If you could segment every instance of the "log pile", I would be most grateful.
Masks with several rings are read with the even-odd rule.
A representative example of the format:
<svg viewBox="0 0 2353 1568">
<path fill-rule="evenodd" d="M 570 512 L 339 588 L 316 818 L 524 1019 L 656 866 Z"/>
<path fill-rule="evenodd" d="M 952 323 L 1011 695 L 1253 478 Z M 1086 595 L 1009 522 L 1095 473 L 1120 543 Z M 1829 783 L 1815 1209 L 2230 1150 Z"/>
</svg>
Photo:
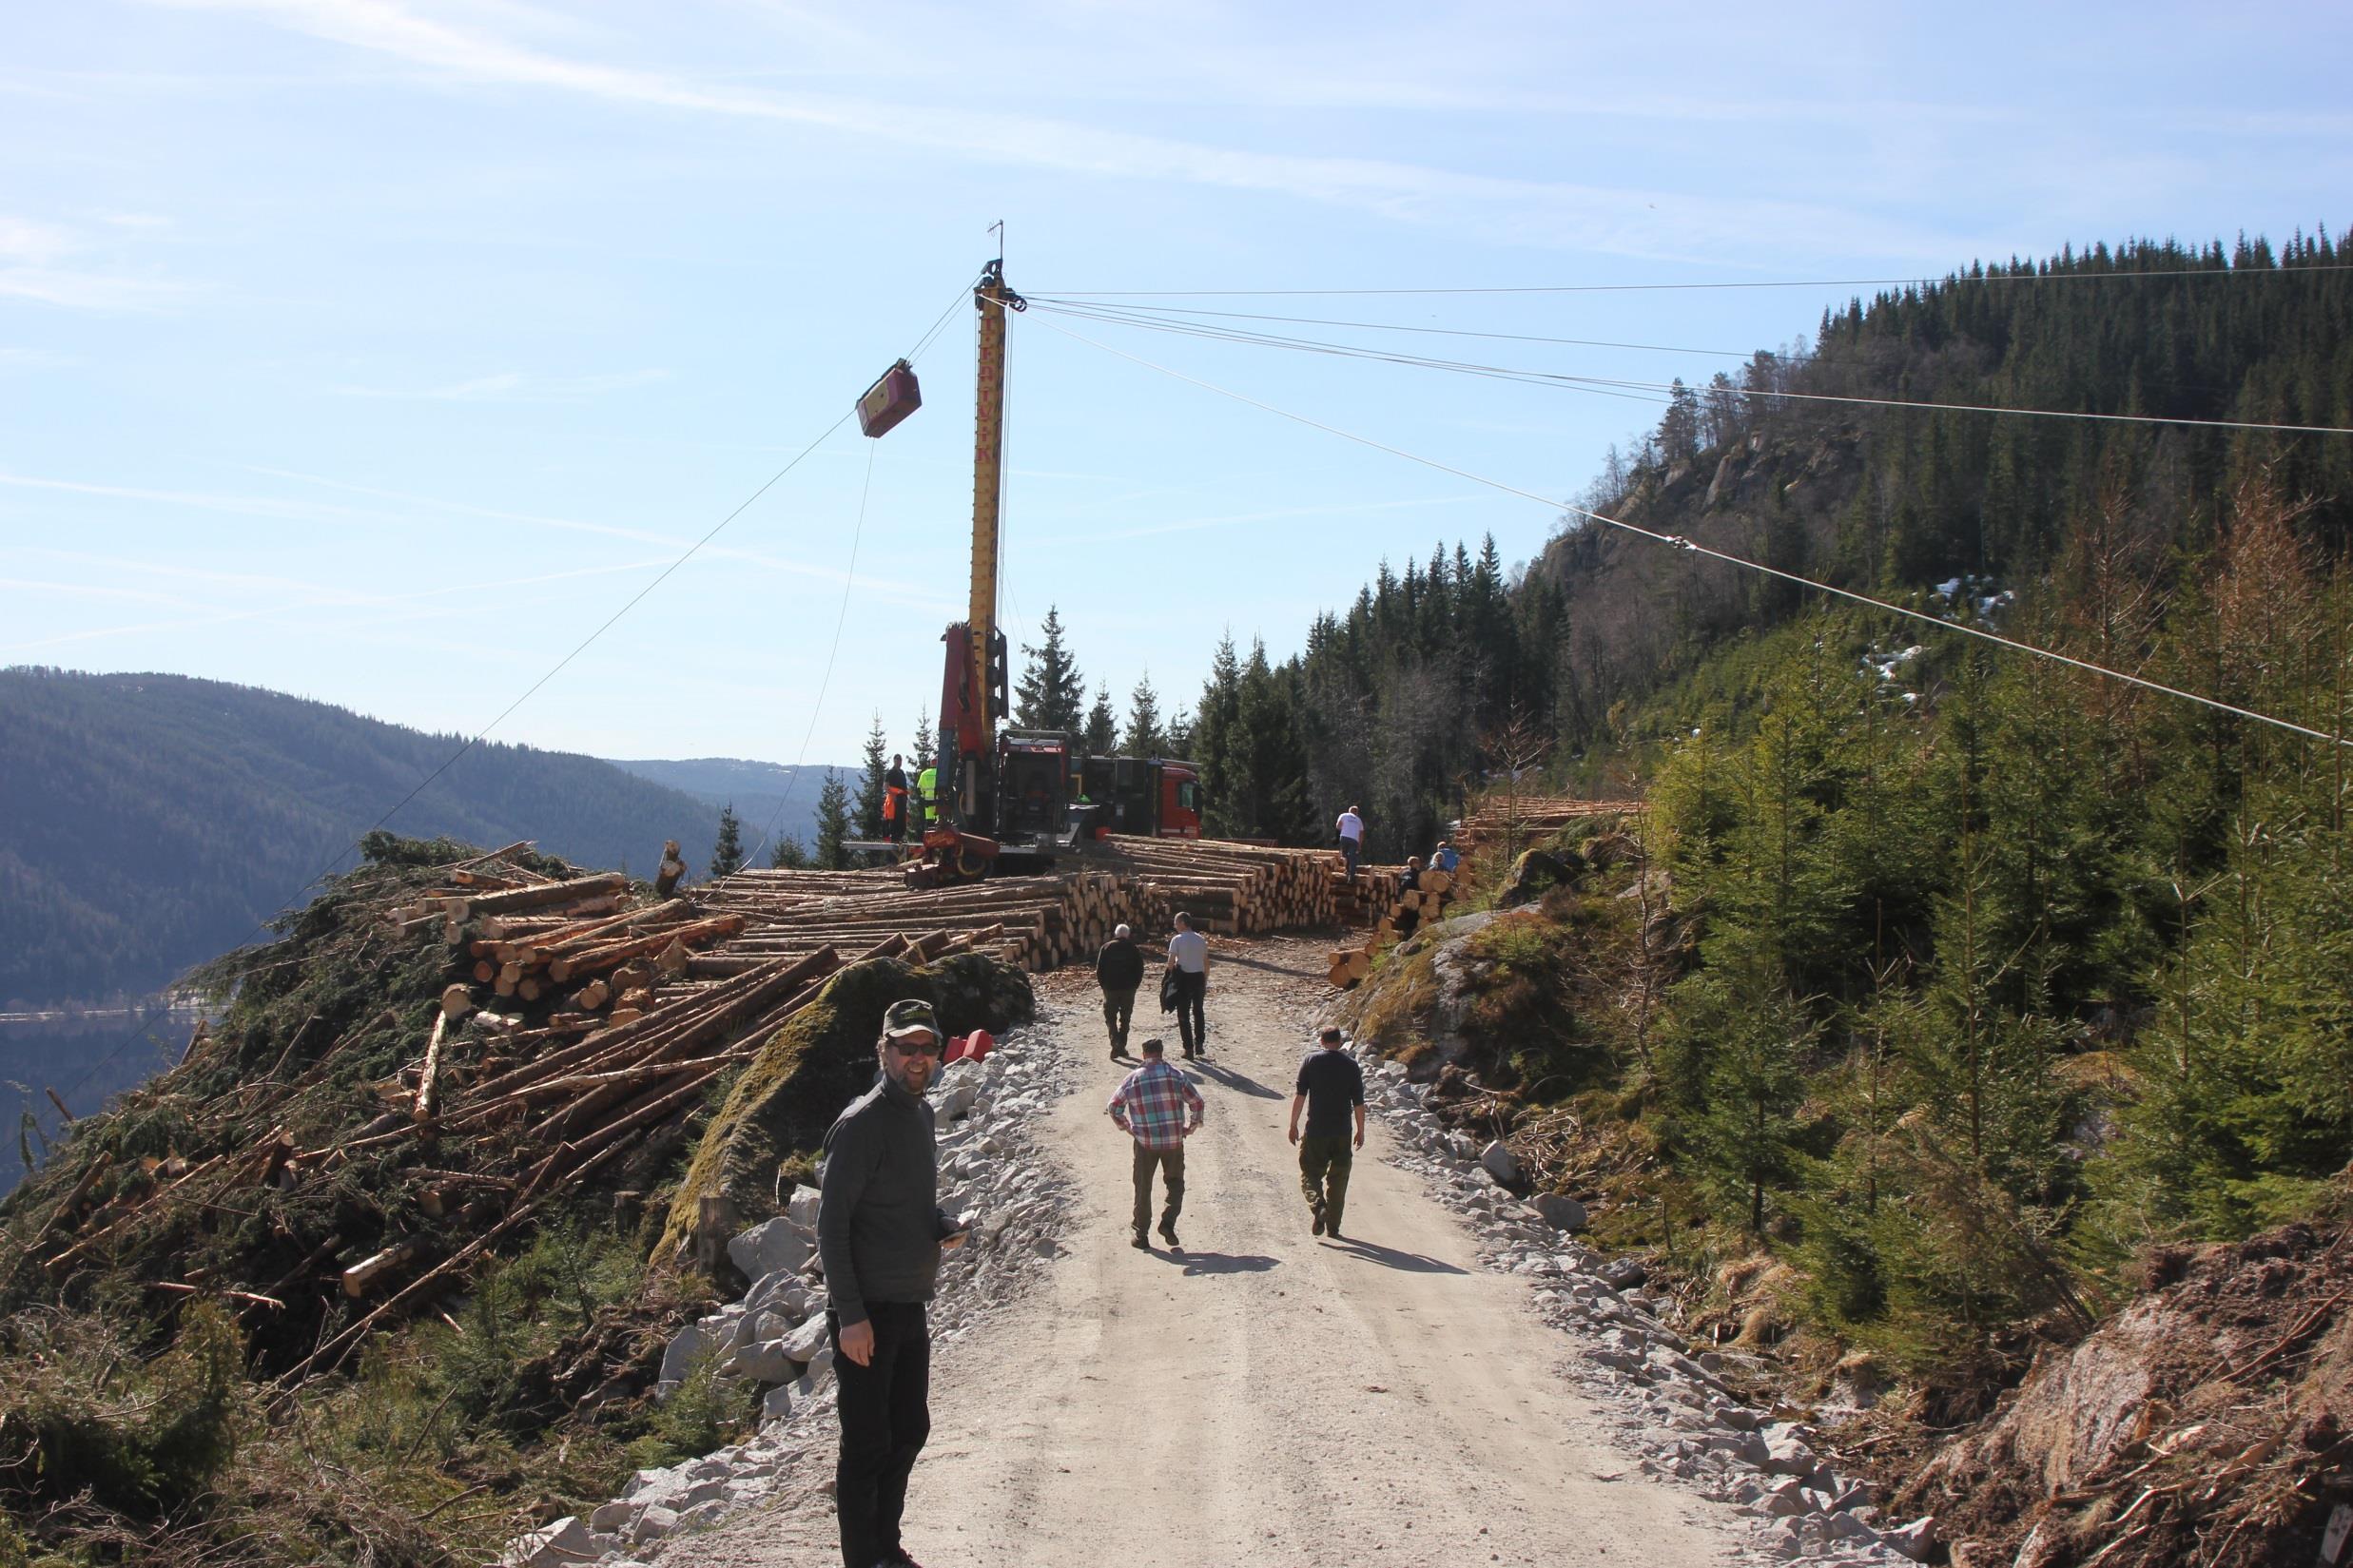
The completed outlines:
<svg viewBox="0 0 2353 1568">
<path fill-rule="evenodd" d="M 1490 793 L 1481 798 L 1462 823 L 1454 843 L 1466 855 L 1482 846 L 1515 837 L 1526 838 L 1557 832 L 1582 818 L 1643 810 L 1640 801 L 1599 801 L 1548 795 Z"/>
<path fill-rule="evenodd" d="M 1362 867 L 1350 896 L 1354 910 L 1362 911 L 1359 921 L 1368 927 L 1357 939 L 1335 947 L 1331 953 L 1327 976 L 1329 983 L 1340 989 L 1352 988 L 1369 976 L 1374 955 L 1382 944 L 1438 917 L 1453 898 L 1453 876 L 1433 867 L 1421 872 L 1414 888 L 1404 888 L 1405 867 Z"/>
</svg>

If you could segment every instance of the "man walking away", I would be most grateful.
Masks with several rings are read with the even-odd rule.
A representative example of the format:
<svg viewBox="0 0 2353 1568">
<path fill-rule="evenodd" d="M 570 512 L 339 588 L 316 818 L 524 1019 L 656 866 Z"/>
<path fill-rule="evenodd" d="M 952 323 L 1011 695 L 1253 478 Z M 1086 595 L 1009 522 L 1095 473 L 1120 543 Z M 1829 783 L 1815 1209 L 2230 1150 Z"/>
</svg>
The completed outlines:
<svg viewBox="0 0 2353 1568">
<path fill-rule="evenodd" d="M 1364 824 L 1356 805 L 1352 804 L 1337 818 L 1336 824 L 1341 849 L 1346 864 L 1347 879 L 1352 881 L 1355 880 L 1362 850 Z"/>
<path fill-rule="evenodd" d="M 836 1481 L 837 1510 L 845 1568 L 914 1568 L 901 1544 L 901 1523 L 911 1469 L 928 1436 L 929 1341 L 925 1315 L 943 1248 L 962 1245 L 963 1230 L 938 1210 L 934 1114 L 924 1095 L 941 1061 L 942 1038 L 927 1002 L 905 998 L 887 1008 L 877 1051 L 883 1079 L 843 1112 L 826 1136 L 817 1231 L 829 1299 L 827 1317 L 839 1384 L 840 1443 Z"/>
<path fill-rule="evenodd" d="M 1194 929 L 1191 916 L 1179 911 L 1175 917 L 1176 931 L 1169 943 L 1168 958 L 1177 982 L 1176 1010 L 1184 1057 L 1192 1060 L 1206 1053 L 1205 1001 L 1208 954 L 1206 939 Z"/>
<path fill-rule="evenodd" d="M 1116 927 L 1114 937 L 1099 952 L 1095 973 L 1103 995 L 1103 1013 L 1110 1043 L 1110 1056 L 1116 1061 L 1125 1055 L 1136 995 L 1144 974 L 1143 955 L 1131 939 L 1131 927 L 1123 922 Z"/>
<path fill-rule="evenodd" d="M 1319 1036 L 1320 1047 L 1301 1062 L 1290 1113 L 1288 1137 L 1298 1148 L 1302 1187 L 1313 1215 L 1312 1232 L 1339 1240 L 1353 1152 L 1363 1146 L 1366 1118 L 1363 1074 L 1358 1064 L 1345 1050 L 1341 1030 L 1327 1026 Z M 1303 1107 L 1307 1112 L 1307 1134 L 1301 1136 L 1300 1118 Z"/>
<path fill-rule="evenodd" d="M 885 776 L 885 791 L 884 808 L 886 836 L 895 843 L 904 842 L 908 819 L 908 786 L 901 754 L 894 754 Z"/>
<path fill-rule="evenodd" d="M 1183 1074 L 1165 1061 L 1163 1042 L 1156 1036 L 1140 1042 L 1143 1064 L 1129 1074 L 1111 1096 L 1106 1108 L 1115 1124 L 1134 1138 L 1132 1246 L 1149 1251 L 1147 1232 L 1154 1171 L 1163 1173 L 1166 1197 L 1157 1231 L 1172 1251 L 1181 1250 L 1175 1226 L 1184 1196 L 1184 1140 L 1200 1127 L 1205 1109 L 1203 1099 Z"/>
</svg>

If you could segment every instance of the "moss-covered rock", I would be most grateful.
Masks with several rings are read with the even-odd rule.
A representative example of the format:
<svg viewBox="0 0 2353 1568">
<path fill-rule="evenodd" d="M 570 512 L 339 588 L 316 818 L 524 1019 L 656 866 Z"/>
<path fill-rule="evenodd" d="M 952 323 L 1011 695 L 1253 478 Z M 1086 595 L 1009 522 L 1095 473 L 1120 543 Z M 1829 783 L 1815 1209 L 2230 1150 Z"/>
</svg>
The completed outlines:
<svg viewBox="0 0 2353 1568">
<path fill-rule="evenodd" d="M 943 1029 L 952 1036 L 980 1028 L 1000 1031 L 1031 1016 L 1035 1003 L 1027 975 L 985 955 L 961 954 L 922 969 L 894 958 L 853 963 L 830 978 L 811 1002 L 778 1029 L 749 1063 L 703 1136 L 674 1199 L 656 1257 L 690 1257 L 704 1198 L 725 1199 L 727 1226 L 753 1224 L 775 1211 L 778 1171 L 815 1150 L 843 1106 L 871 1086 L 877 1069 L 875 1050 L 885 1010 L 894 1001 L 912 996 L 931 1002 Z"/>
<path fill-rule="evenodd" d="M 1553 853 L 1544 849 L 1528 849 L 1517 858 L 1497 899 L 1498 907 L 1509 908 L 1535 901 L 1553 889 L 1573 883 L 1580 872 L 1575 850 Z"/>
</svg>

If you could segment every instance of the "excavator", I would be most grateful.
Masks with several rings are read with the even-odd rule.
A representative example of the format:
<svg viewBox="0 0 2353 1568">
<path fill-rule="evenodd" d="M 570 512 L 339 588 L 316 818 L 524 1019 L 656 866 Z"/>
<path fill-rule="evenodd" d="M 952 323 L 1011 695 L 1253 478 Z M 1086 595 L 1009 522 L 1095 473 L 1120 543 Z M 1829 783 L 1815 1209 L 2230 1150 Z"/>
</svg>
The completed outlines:
<svg viewBox="0 0 2353 1568">
<path fill-rule="evenodd" d="M 967 618 L 947 627 L 938 726 L 936 814 L 904 864 L 908 884 L 915 888 L 1051 870 L 1063 859 L 1099 855 L 1109 833 L 1175 838 L 1199 838 L 1203 803 L 1198 767 L 1176 758 L 1089 757 L 1074 732 L 1008 727 L 1007 641 L 996 619 L 1001 504 L 1007 312 L 1024 310 L 1027 302 L 1005 283 L 1001 257 L 986 263 L 973 292 L 979 325 L 971 566 Z M 861 396 L 857 405 L 862 433 L 878 439 L 922 405 L 912 365 L 901 359 Z"/>
</svg>

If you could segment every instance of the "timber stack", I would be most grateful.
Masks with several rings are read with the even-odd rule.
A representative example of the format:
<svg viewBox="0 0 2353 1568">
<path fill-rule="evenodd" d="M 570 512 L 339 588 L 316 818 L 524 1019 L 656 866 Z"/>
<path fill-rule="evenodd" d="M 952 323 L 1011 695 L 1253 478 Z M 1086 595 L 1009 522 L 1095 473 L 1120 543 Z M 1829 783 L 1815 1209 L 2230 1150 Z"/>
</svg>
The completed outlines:
<svg viewBox="0 0 2353 1568">
<path fill-rule="evenodd" d="M 1369 976 L 1374 955 L 1384 943 L 1416 930 L 1423 921 L 1437 918 L 1452 898 L 1453 876 L 1436 867 L 1421 871 L 1415 887 L 1404 887 L 1405 867 L 1360 867 L 1353 893 L 1355 907 L 1364 911 L 1363 923 L 1369 926 L 1357 939 L 1332 950 L 1327 976 L 1330 984 L 1342 989 L 1352 988 Z"/>
<path fill-rule="evenodd" d="M 1455 846 L 1466 854 L 1492 842 L 1555 834 L 1582 818 L 1639 811 L 1644 808 L 1641 801 L 1600 801 L 1560 796 L 1523 794 L 1516 797 L 1491 792 L 1482 798 L 1460 824 Z"/>
</svg>

